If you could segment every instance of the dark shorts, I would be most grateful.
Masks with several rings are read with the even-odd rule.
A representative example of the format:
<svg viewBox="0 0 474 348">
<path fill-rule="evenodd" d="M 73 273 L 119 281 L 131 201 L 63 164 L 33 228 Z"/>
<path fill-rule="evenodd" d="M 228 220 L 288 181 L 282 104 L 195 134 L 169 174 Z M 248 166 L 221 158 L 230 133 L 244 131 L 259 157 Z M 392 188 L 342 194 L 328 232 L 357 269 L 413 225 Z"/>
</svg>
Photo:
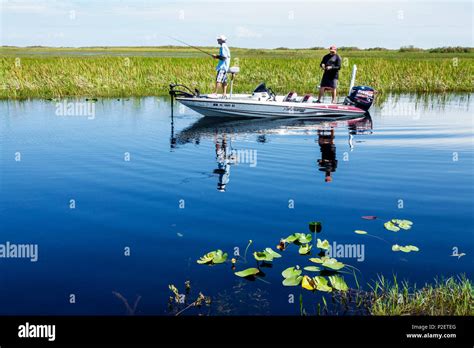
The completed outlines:
<svg viewBox="0 0 474 348">
<path fill-rule="evenodd" d="M 331 78 L 327 78 L 323 76 L 322 80 L 321 81 L 321 87 L 326 87 L 335 89 L 337 88 L 338 80 L 339 79 Z"/>
<path fill-rule="evenodd" d="M 221 69 L 222 70 L 217 71 L 216 80 L 217 84 L 218 83 L 226 84 L 227 82 L 227 75 L 226 71 Z"/>
</svg>

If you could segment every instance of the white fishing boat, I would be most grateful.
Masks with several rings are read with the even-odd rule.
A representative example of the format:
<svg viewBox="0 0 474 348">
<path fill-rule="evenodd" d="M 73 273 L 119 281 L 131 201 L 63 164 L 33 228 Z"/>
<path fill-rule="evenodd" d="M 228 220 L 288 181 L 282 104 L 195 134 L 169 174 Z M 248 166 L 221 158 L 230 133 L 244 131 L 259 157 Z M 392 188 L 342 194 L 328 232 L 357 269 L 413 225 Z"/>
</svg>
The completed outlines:
<svg viewBox="0 0 474 348">
<path fill-rule="evenodd" d="M 362 116 L 368 111 L 374 99 L 375 92 L 372 88 L 365 86 L 354 86 L 356 67 L 354 66 L 349 93 L 342 104 L 320 103 L 309 93 L 299 97 L 296 92 L 290 92 L 286 95 L 277 95 L 262 82 L 251 94 L 232 94 L 234 75 L 240 71 L 235 67 L 230 68 L 229 72 L 232 76 L 230 94 L 224 98 L 222 95 L 208 94 L 201 94 L 197 89 L 193 90 L 183 84 L 171 84 L 169 94 L 180 103 L 205 116 L 220 117 L 288 117 L 347 118 Z"/>
</svg>

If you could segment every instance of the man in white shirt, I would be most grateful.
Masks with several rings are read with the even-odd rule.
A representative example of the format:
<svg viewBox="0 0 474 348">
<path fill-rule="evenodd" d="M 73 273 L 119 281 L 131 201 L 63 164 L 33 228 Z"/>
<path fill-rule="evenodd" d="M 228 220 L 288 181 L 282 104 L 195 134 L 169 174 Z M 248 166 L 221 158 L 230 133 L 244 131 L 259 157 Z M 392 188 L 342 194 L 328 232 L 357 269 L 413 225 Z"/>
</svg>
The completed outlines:
<svg viewBox="0 0 474 348">
<path fill-rule="evenodd" d="M 219 55 L 213 54 L 213 58 L 220 59 L 216 68 L 217 73 L 216 78 L 216 83 L 215 90 L 214 94 L 217 94 L 218 89 L 221 88 L 223 89 L 223 97 L 226 98 L 227 82 L 227 72 L 230 66 L 230 51 L 226 43 L 227 38 L 223 35 L 217 36 L 217 41 L 220 46 Z"/>
</svg>

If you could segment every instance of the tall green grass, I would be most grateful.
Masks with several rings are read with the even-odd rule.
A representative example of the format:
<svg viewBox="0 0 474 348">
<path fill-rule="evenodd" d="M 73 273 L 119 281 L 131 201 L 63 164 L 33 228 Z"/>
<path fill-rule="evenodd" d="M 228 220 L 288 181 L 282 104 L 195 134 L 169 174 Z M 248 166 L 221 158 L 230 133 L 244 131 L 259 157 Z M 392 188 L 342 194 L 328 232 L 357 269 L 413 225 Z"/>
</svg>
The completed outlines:
<svg viewBox="0 0 474 348">
<path fill-rule="evenodd" d="M 214 83 L 215 73 L 214 68 L 216 61 L 204 56 L 181 57 L 157 56 L 125 56 L 95 55 L 89 56 L 73 55 L 19 55 L 7 54 L 0 58 L 0 98 L 52 98 L 70 96 L 83 96 L 106 97 L 163 95 L 167 93 L 169 83 L 176 82 L 187 84 L 204 92 L 210 92 Z M 382 93 L 391 92 L 473 92 L 474 58 L 471 54 L 459 55 L 431 53 L 406 53 L 358 51 L 356 52 L 341 52 L 344 66 L 340 72 L 340 82 L 341 94 L 345 94 L 349 84 L 352 64 L 358 64 L 357 84 L 370 85 Z M 302 94 L 314 92 L 320 81 L 322 74 L 318 64 L 324 51 L 296 50 L 276 52 L 269 50 L 247 50 L 240 53 L 236 50 L 232 64 L 241 66 L 241 73 L 237 76 L 234 88 L 235 92 L 250 92 L 259 83 L 264 81 L 278 93 L 285 93 L 292 89 Z"/>
<path fill-rule="evenodd" d="M 395 276 L 392 283 L 383 277 L 379 277 L 374 283 L 372 287 L 370 311 L 370 315 L 445 315 L 470 316 L 474 315 L 474 290 L 472 282 L 464 276 L 455 278 L 441 279 L 436 279 L 434 284 L 428 284 L 418 289 L 409 285 L 408 282 L 398 282 Z"/>
</svg>

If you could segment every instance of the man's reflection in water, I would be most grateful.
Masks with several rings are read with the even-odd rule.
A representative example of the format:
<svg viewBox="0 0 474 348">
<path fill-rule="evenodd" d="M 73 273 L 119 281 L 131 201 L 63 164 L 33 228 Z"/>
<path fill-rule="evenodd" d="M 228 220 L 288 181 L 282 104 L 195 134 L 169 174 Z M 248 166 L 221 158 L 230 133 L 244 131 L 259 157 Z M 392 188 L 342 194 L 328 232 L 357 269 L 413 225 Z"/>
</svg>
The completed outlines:
<svg viewBox="0 0 474 348">
<path fill-rule="evenodd" d="M 336 171 L 338 160 L 337 162 L 336 155 L 336 147 L 334 141 L 335 136 L 333 127 L 329 130 L 322 129 L 318 130 L 318 142 L 320 147 L 321 155 L 321 159 L 318 159 L 319 170 L 325 172 L 325 182 L 331 182 L 332 178 L 331 174 Z"/>
<path fill-rule="evenodd" d="M 214 169 L 214 173 L 219 174 L 218 182 L 217 186 L 217 190 L 221 192 L 225 192 L 226 186 L 230 180 L 230 166 L 235 163 L 235 157 L 232 152 L 231 148 L 227 145 L 227 137 L 225 133 L 220 137 L 216 132 L 214 137 L 216 156 L 217 165 L 217 169 Z"/>
</svg>

